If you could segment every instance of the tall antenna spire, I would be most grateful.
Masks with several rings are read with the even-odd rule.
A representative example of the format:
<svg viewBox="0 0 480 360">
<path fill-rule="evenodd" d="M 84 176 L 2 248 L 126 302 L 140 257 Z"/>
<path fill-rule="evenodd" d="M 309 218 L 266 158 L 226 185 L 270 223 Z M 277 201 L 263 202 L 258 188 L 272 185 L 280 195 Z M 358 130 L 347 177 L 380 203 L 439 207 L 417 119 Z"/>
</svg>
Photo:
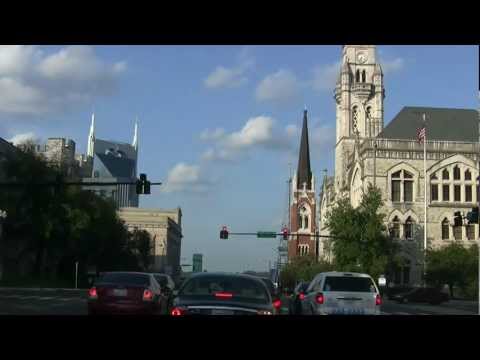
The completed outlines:
<svg viewBox="0 0 480 360">
<path fill-rule="evenodd" d="M 138 115 L 136 118 L 134 130 L 134 135 L 132 145 L 135 149 L 137 152 L 138 150 Z"/>
<path fill-rule="evenodd" d="M 95 137 L 94 133 L 95 123 L 95 115 L 96 114 L 92 113 L 91 124 L 88 138 L 87 147 L 87 156 L 92 157 L 94 156 L 94 147 Z"/>
</svg>

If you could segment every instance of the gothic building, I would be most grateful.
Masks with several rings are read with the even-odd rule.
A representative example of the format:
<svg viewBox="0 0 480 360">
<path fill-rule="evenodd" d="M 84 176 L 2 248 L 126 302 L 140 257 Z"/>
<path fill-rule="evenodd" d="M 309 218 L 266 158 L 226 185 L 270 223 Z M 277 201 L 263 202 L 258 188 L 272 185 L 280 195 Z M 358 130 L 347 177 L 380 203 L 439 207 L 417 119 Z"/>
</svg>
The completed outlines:
<svg viewBox="0 0 480 360">
<path fill-rule="evenodd" d="M 308 135 L 308 128 L 307 109 L 304 113 L 300 147 L 297 171 L 293 178 L 291 185 L 290 230 L 290 240 L 288 243 L 288 259 L 289 261 L 296 256 L 301 256 L 310 254 L 317 255 L 317 243 L 316 238 L 312 236 L 317 233 L 315 178 L 311 171 Z"/>
<path fill-rule="evenodd" d="M 422 107 L 404 107 L 385 127 L 383 102 L 385 95 L 382 67 L 377 61 L 375 45 L 344 45 L 342 64 L 335 90 L 336 118 L 335 175 L 324 177 L 319 200 L 319 234 L 329 235 L 325 223 L 327 210 L 342 198 L 348 198 L 354 207 L 358 206 L 369 184 L 375 184 L 381 191 L 384 205 L 381 210 L 386 216 L 386 225 L 393 241 L 400 242 L 404 265 L 389 275 L 395 284 L 418 284 L 422 282 L 424 243 L 424 201 L 426 195 L 427 207 L 427 246 L 435 248 L 457 241 L 467 246 L 479 240 L 478 224 L 454 226 L 453 215 L 457 210 L 465 214 L 480 201 L 477 183 L 479 158 L 479 118 L 476 109 L 457 109 Z M 424 176 L 424 147 L 417 139 L 417 131 L 423 124 L 423 115 L 426 119 L 426 180 Z M 319 244 L 319 256 L 328 259 L 333 256 L 327 239 Z M 427 193 L 423 190 L 427 180 Z"/>
</svg>

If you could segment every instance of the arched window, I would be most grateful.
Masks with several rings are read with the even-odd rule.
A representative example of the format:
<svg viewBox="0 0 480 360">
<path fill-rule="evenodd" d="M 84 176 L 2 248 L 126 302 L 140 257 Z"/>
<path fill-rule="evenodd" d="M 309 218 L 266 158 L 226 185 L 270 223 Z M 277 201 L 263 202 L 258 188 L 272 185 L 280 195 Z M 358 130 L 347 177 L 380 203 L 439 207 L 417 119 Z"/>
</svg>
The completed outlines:
<svg viewBox="0 0 480 360">
<path fill-rule="evenodd" d="M 467 169 L 464 174 L 465 180 L 471 180 L 471 173 L 469 169 Z"/>
<path fill-rule="evenodd" d="M 392 221 L 392 237 L 397 239 L 400 238 L 400 222 L 397 216 L 396 215 Z"/>
<path fill-rule="evenodd" d="M 299 213 L 299 229 L 308 229 L 309 219 L 309 214 L 305 206 L 302 206 Z"/>
<path fill-rule="evenodd" d="M 308 221 L 308 216 L 305 216 L 304 219 L 304 229 L 308 229 L 309 224 Z"/>
<path fill-rule="evenodd" d="M 393 202 L 413 202 L 413 174 L 412 174 L 405 170 L 400 170 L 392 174 L 391 186 L 392 194 L 391 194 Z M 403 199 L 402 196 L 402 189 L 403 191 Z"/>
<path fill-rule="evenodd" d="M 352 110 L 352 127 L 353 131 L 352 133 L 354 134 L 358 132 L 358 107 L 356 106 L 354 106 Z"/>
<path fill-rule="evenodd" d="M 356 82 L 360 82 L 360 72 L 358 69 L 356 72 Z"/>
<path fill-rule="evenodd" d="M 414 223 L 410 216 L 409 216 L 406 221 L 404 226 L 404 230 L 405 238 L 410 240 L 413 239 L 413 225 Z"/>
<path fill-rule="evenodd" d="M 366 74 L 365 70 L 363 70 L 362 75 L 362 82 L 365 83 L 366 81 Z"/>
<path fill-rule="evenodd" d="M 458 166 L 455 166 L 453 170 L 453 179 L 456 180 L 460 180 L 460 170 Z"/>
<path fill-rule="evenodd" d="M 301 214 L 299 212 L 298 217 L 298 227 L 299 229 L 303 228 L 303 218 Z"/>
<path fill-rule="evenodd" d="M 444 169 L 442 173 L 442 179 L 445 180 L 449 180 L 449 173 L 447 169 Z"/>
<path fill-rule="evenodd" d="M 447 218 L 444 218 L 444 219 L 441 224 L 442 240 L 448 240 L 449 238 L 449 222 Z"/>
</svg>

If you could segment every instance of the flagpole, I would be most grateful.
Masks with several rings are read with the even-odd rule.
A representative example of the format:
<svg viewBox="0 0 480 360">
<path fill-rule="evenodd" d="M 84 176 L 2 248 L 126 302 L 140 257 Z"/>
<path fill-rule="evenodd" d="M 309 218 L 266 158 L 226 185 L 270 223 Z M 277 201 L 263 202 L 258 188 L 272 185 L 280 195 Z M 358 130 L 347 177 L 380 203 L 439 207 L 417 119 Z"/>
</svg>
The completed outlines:
<svg viewBox="0 0 480 360">
<path fill-rule="evenodd" d="M 424 146 L 424 267 L 423 271 L 424 275 L 424 284 L 426 287 L 426 267 L 427 245 L 427 185 L 426 162 L 426 143 L 427 139 L 426 132 L 426 121 L 425 112 L 423 115 L 424 136 L 423 140 Z"/>
</svg>

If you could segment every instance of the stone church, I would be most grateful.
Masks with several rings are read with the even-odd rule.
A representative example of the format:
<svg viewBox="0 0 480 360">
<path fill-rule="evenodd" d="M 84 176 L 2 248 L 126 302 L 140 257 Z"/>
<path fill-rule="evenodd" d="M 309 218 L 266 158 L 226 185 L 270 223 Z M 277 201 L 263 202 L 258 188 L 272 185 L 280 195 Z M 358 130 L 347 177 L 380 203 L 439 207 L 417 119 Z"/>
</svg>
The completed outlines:
<svg viewBox="0 0 480 360">
<path fill-rule="evenodd" d="M 479 115 L 477 110 L 405 106 L 385 127 L 384 114 L 384 104 L 385 92 L 382 68 L 376 57 L 375 45 L 343 45 L 342 50 L 342 64 L 334 92 L 336 111 L 335 167 L 333 176 L 324 175 L 318 203 L 318 232 L 322 235 L 329 235 L 325 225 L 327 210 L 341 198 L 348 198 L 354 207 L 358 206 L 369 183 L 374 184 L 381 190 L 384 205 L 381 210 L 386 216 L 386 225 L 393 240 L 401 243 L 401 253 L 404 259 L 404 265 L 388 275 L 395 284 L 418 284 L 422 282 L 424 243 L 424 201 L 427 196 L 427 246 L 435 248 L 455 242 L 459 242 L 467 246 L 479 241 L 479 229 L 477 224 L 469 225 L 465 220 L 463 226 L 454 226 L 454 212 L 459 211 L 464 215 L 480 201 L 477 182 L 479 159 Z M 424 115 L 426 119 L 426 180 L 424 176 L 424 145 L 417 140 L 417 130 L 422 127 Z M 322 239 L 318 245 L 318 257 L 331 259 L 332 255 L 328 240 Z M 425 195 L 425 180 L 428 189 Z"/>
</svg>

